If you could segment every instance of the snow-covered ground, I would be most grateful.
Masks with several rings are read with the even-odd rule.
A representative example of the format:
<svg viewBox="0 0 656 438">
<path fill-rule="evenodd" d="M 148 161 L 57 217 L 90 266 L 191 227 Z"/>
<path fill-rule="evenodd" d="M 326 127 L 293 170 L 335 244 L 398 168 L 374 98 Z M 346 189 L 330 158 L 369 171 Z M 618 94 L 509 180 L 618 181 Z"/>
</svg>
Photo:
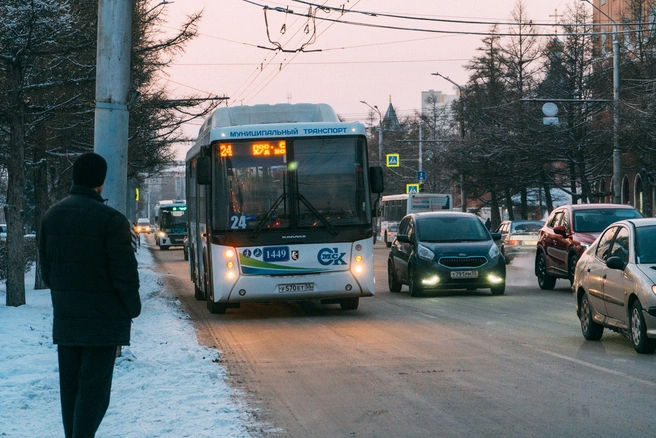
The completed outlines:
<svg viewBox="0 0 656 438">
<path fill-rule="evenodd" d="M 96 437 L 248 437 L 254 422 L 227 383 L 225 369 L 217 363 L 218 351 L 198 346 L 193 326 L 178 302 L 161 294 L 163 283 L 151 269 L 153 261 L 150 251 L 142 247 L 137 255 L 141 283 L 142 313 L 133 323 L 131 346 L 125 348 L 115 367 L 110 406 Z M 56 347 L 52 343 L 52 308 L 49 290 L 33 290 L 33 273 L 26 275 L 26 305 L 16 308 L 5 306 L 6 294 L 5 284 L 0 284 L 0 437 L 42 437 L 63 436 L 60 411 L 57 354 Z"/>
</svg>

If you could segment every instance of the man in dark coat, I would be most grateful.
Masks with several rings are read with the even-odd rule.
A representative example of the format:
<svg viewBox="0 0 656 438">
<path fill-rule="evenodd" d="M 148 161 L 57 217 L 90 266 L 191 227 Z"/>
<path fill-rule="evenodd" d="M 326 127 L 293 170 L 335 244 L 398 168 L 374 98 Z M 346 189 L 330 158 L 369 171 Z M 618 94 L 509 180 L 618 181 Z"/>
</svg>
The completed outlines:
<svg viewBox="0 0 656 438">
<path fill-rule="evenodd" d="M 108 166 L 104 158 L 94 153 L 87 153 L 80 156 L 73 165 L 73 186 L 68 197 L 54 205 L 43 218 L 40 235 L 39 250 L 43 281 L 50 288 L 54 312 L 53 339 L 58 348 L 61 402 L 63 422 L 66 437 L 94 437 L 109 405 L 113 371 L 117 348 L 130 342 L 131 320 L 140 314 L 141 308 L 137 263 L 131 244 L 130 223 L 123 214 L 105 204 L 101 195 Z"/>
</svg>

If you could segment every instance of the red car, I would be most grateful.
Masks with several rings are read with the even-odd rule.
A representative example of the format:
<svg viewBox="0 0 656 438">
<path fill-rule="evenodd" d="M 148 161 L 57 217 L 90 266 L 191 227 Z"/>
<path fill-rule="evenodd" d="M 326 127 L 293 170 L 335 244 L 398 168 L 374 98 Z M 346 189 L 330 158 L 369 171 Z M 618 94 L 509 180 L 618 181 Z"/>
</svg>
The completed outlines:
<svg viewBox="0 0 656 438">
<path fill-rule="evenodd" d="M 573 284 L 576 263 L 581 255 L 596 239 L 605 228 L 611 224 L 620 220 L 642 217 L 641 213 L 630 205 L 608 204 L 574 204 L 561 206 L 553 210 L 539 232 L 535 260 L 535 272 L 540 288 L 548 290 L 553 289 L 558 278 L 566 278 Z"/>
</svg>

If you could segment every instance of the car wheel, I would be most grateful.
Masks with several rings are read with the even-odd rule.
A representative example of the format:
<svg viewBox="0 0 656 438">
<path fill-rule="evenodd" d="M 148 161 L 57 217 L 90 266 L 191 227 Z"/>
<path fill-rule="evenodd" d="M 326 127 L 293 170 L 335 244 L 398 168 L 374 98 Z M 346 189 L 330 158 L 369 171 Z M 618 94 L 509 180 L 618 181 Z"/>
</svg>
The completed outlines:
<svg viewBox="0 0 656 438">
<path fill-rule="evenodd" d="M 423 290 L 420 284 L 420 280 L 419 280 L 418 276 L 413 267 L 410 267 L 409 278 L 409 290 L 410 296 L 414 297 L 418 297 L 423 294 Z"/>
<path fill-rule="evenodd" d="M 544 290 L 553 290 L 555 286 L 556 281 L 556 277 L 553 276 L 547 273 L 546 259 L 543 253 L 539 252 L 536 257 L 536 273 L 538 281 L 539 287 Z"/>
<path fill-rule="evenodd" d="M 388 286 L 390 291 L 395 293 L 400 292 L 402 287 L 402 283 L 396 278 L 394 271 L 393 262 L 390 260 L 388 260 Z"/>
<path fill-rule="evenodd" d="M 494 286 L 490 288 L 491 290 L 492 295 L 503 295 L 505 292 L 505 282 L 501 284 Z"/>
<path fill-rule="evenodd" d="M 602 338 L 604 327 L 593 320 L 592 315 L 592 309 L 587 294 L 584 294 L 581 299 L 580 308 L 580 321 L 582 333 L 585 339 L 588 340 L 595 341 Z"/>
<path fill-rule="evenodd" d="M 505 250 L 502 246 L 500 251 L 506 265 L 510 264 L 511 260 L 505 253 Z"/>
<path fill-rule="evenodd" d="M 652 354 L 656 348 L 656 340 L 648 338 L 646 332 L 646 326 L 642 312 L 643 312 L 642 307 L 639 301 L 635 300 L 631 308 L 630 319 L 630 332 L 631 338 L 635 351 L 641 354 Z"/>
<path fill-rule="evenodd" d="M 574 283 L 574 277 L 576 265 L 578 261 L 579 258 L 577 254 L 574 254 L 569 257 L 568 262 L 568 276 L 570 283 L 571 287 Z"/>
<path fill-rule="evenodd" d="M 340 305 L 343 310 L 355 310 L 358 308 L 359 304 L 359 297 L 353 297 L 351 298 L 344 298 L 340 300 Z"/>
</svg>

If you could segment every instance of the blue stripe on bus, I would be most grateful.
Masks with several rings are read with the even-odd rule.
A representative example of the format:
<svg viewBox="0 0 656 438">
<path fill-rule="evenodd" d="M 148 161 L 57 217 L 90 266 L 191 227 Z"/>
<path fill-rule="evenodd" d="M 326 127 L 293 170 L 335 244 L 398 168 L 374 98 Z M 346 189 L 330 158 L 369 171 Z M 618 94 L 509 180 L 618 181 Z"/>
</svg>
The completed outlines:
<svg viewBox="0 0 656 438">
<path fill-rule="evenodd" d="M 247 266 L 242 266 L 242 273 L 246 275 L 284 275 L 307 274 L 313 274 L 320 273 L 329 272 L 329 270 L 323 269 L 304 269 L 300 270 L 292 269 L 283 269 L 251 267 Z"/>
</svg>

